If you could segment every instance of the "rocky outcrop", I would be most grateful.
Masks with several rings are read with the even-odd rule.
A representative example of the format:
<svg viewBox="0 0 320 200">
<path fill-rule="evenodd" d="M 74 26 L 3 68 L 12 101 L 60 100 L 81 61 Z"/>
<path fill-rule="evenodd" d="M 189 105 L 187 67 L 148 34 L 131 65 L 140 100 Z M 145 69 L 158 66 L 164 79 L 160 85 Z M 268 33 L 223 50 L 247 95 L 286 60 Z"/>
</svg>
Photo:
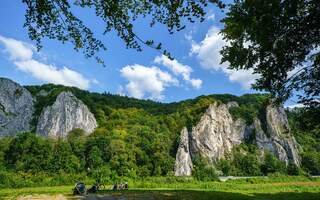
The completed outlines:
<svg viewBox="0 0 320 200">
<path fill-rule="evenodd" d="M 189 149 L 189 135 L 188 131 L 186 127 L 184 127 L 181 132 L 180 139 L 180 141 L 176 156 L 176 158 L 174 170 L 175 176 L 187 176 L 191 175 L 193 166 Z"/>
<path fill-rule="evenodd" d="M 265 121 L 262 122 L 256 118 L 252 125 L 247 125 L 243 119 L 233 119 L 228 109 L 239 105 L 234 102 L 226 104 L 221 104 L 215 103 L 209 106 L 197 125 L 193 127 L 191 132 L 189 134 L 186 128 L 184 128 L 181 134 L 181 140 L 178 151 L 176 156 L 175 175 L 189 175 L 189 170 L 192 165 L 189 161 L 193 156 L 198 155 L 205 157 L 212 162 L 216 161 L 224 157 L 226 154 L 231 152 L 232 148 L 250 138 L 256 143 L 262 154 L 267 150 L 275 155 L 281 160 L 287 163 L 291 162 L 299 166 L 300 164 L 300 159 L 298 153 L 298 145 L 294 138 L 291 134 L 285 110 L 281 107 L 274 106 L 270 105 L 266 107 L 266 112 Z M 190 147 L 190 154 L 188 155 L 188 147 Z M 264 123 L 265 127 L 263 130 L 262 123 Z"/>
<path fill-rule="evenodd" d="M 212 162 L 218 160 L 223 157 L 226 153 L 230 152 L 233 147 L 243 142 L 245 135 L 246 128 L 246 124 L 244 120 L 240 119 L 234 120 L 228 110 L 229 105 L 215 103 L 209 106 L 209 107 L 196 126 L 192 128 L 190 143 L 191 151 L 192 155 L 198 154 L 207 158 Z"/>
<path fill-rule="evenodd" d="M 283 107 L 278 107 L 270 105 L 266 109 L 266 120 L 267 132 L 265 133 L 262 131 L 260 122 L 256 119 L 254 123 L 255 130 L 256 136 L 256 142 L 259 148 L 264 151 L 267 150 L 275 154 L 279 159 L 287 163 L 291 162 L 299 166 L 300 164 L 300 158 L 298 152 L 299 147 L 294 137 L 291 135 L 289 125 L 285 111 Z"/>
<path fill-rule="evenodd" d="M 56 100 L 53 105 L 48 107 L 44 108 L 39 118 L 37 126 L 37 133 L 42 135 L 56 138 L 59 137 L 66 137 L 68 133 L 74 129 L 79 128 L 84 130 L 88 134 L 94 131 L 97 126 L 96 120 L 94 116 L 83 102 L 75 97 L 71 92 L 63 92 L 58 95 Z"/>
<path fill-rule="evenodd" d="M 34 101 L 30 92 L 23 87 L 16 83 L 8 79 L 4 78 L 0 78 L 0 136 L 12 135 L 17 133 L 22 132 L 30 131 L 31 127 L 30 122 L 31 122 L 34 110 Z"/>
</svg>

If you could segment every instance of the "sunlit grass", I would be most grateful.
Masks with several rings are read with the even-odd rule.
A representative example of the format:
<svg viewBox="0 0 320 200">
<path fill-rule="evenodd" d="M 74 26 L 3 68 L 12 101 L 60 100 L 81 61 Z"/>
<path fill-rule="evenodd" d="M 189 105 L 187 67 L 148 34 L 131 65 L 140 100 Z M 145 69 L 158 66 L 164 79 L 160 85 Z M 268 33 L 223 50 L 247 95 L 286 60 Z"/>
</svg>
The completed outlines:
<svg viewBox="0 0 320 200">
<path fill-rule="evenodd" d="M 320 178 L 294 177 L 262 178 L 249 179 L 233 180 L 223 182 L 201 182 L 190 179 L 179 179 L 175 180 L 165 177 L 151 177 L 144 180 L 133 180 L 129 181 L 130 190 L 122 192 L 126 195 L 130 195 L 132 193 L 147 193 L 145 192 L 156 193 L 159 195 L 190 195 L 195 197 L 198 195 L 205 197 L 209 199 L 212 195 L 224 197 L 228 197 L 232 199 L 249 199 L 255 197 L 254 199 L 277 199 L 275 198 L 283 199 L 287 196 L 290 199 L 294 199 L 302 196 L 307 199 L 313 199 L 316 197 L 320 197 Z M 71 196 L 73 185 L 67 186 L 36 187 L 24 188 L 19 188 L 15 189 L 9 188 L 0 189 L 0 196 L 13 198 L 19 196 L 43 194 L 62 194 L 66 196 Z M 106 190 L 100 193 L 110 193 L 109 190 L 113 185 L 106 185 Z"/>
</svg>

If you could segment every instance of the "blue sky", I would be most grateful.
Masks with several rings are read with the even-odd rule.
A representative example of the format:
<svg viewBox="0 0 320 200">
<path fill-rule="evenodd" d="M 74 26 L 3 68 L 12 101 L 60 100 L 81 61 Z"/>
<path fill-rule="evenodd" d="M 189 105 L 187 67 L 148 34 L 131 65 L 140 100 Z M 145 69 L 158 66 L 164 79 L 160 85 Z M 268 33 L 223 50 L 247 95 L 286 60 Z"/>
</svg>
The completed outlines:
<svg viewBox="0 0 320 200">
<path fill-rule="evenodd" d="M 27 31 L 23 28 L 25 7 L 20 1 L 2 0 L 0 10 L 0 76 L 9 78 L 23 85 L 43 84 L 48 82 L 76 86 L 86 90 L 126 95 L 138 98 L 151 99 L 164 102 L 172 102 L 207 94 L 226 93 L 238 95 L 255 92 L 250 89 L 250 84 L 259 76 L 253 75 L 248 71 L 232 71 L 227 69 L 227 64 L 219 65 L 220 57 L 218 52 L 222 46 L 226 44 L 218 33 L 222 26 L 220 19 L 225 15 L 213 5 L 209 5 L 207 19 L 202 23 L 188 24 L 187 29 L 177 33 L 170 35 L 164 26 L 158 25 L 150 29 L 145 20 L 139 20 L 136 24 L 136 32 L 144 38 L 162 42 L 164 47 L 174 56 L 175 60 L 171 61 L 154 50 L 145 47 L 141 53 L 131 49 L 127 49 L 122 41 L 113 33 L 103 36 L 103 23 L 89 10 L 79 10 L 75 11 L 96 34 L 96 37 L 100 39 L 105 43 L 108 50 L 99 54 L 105 61 L 106 67 L 97 64 L 94 59 L 86 59 L 82 53 L 74 51 L 70 44 L 61 44 L 60 42 L 46 39 L 43 42 L 43 49 L 39 52 L 35 51 L 34 44 L 27 36 Z"/>
</svg>

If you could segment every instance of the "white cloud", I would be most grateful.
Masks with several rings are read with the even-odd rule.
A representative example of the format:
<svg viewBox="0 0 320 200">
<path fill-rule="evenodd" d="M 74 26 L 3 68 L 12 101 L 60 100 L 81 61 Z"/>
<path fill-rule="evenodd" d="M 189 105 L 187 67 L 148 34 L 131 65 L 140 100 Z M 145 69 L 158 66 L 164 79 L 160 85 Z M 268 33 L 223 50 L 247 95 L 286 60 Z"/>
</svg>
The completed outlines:
<svg viewBox="0 0 320 200">
<path fill-rule="evenodd" d="M 92 83 L 97 85 L 101 83 L 96 79 L 92 79 L 91 81 Z"/>
<path fill-rule="evenodd" d="M 128 92 L 130 96 L 137 98 L 149 98 L 157 100 L 162 100 L 165 96 L 162 94 L 166 87 L 173 85 L 177 85 L 179 82 L 168 73 L 163 71 L 156 67 L 148 67 L 136 64 L 133 65 L 129 65 L 124 67 L 120 70 L 122 76 L 128 80 L 128 84 L 125 87 L 126 92 Z M 121 93 L 123 93 L 124 88 L 121 87 Z"/>
<path fill-rule="evenodd" d="M 213 13 L 209 14 L 206 18 L 207 20 L 211 20 L 214 21 L 215 19 L 215 15 L 216 14 Z"/>
<path fill-rule="evenodd" d="M 196 26 L 192 26 L 190 30 L 186 33 L 184 34 L 184 38 L 189 42 L 191 42 L 193 40 L 193 36 L 197 31 Z"/>
<path fill-rule="evenodd" d="M 171 60 L 164 55 L 155 57 L 154 63 L 163 65 L 169 69 L 172 74 L 165 71 L 162 71 L 159 67 L 153 66 L 150 67 L 137 64 L 132 65 L 128 65 L 124 67 L 120 70 L 121 76 L 127 79 L 128 83 L 124 86 L 120 85 L 118 90 L 118 94 L 123 95 L 127 94 L 136 98 L 148 98 L 156 100 L 162 100 L 164 97 L 163 93 L 167 87 L 179 85 L 179 81 L 174 77 L 181 76 L 182 79 L 193 87 L 199 89 L 202 84 L 202 80 L 198 79 L 191 78 L 192 68 L 186 65 L 181 64 L 176 60 Z"/>
<path fill-rule="evenodd" d="M 253 74 L 253 70 L 232 70 L 228 69 L 229 63 L 225 62 L 226 63 L 220 64 L 220 62 L 222 57 L 220 51 L 222 47 L 228 44 L 223 38 L 221 34 L 219 34 L 219 29 L 213 26 L 212 26 L 207 33 L 205 37 L 202 41 L 198 43 L 191 41 L 191 49 L 189 53 L 190 56 L 195 55 L 199 60 L 202 67 L 209 70 L 216 71 L 220 71 L 226 74 L 231 82 L 235 82 L 240 84 L 244 89 L 250 89 L 251 83 L 252 85 L 259 76 L 258 74 Z"/>
<path fill-rule="evenodd" d="M 63 69 L 58 69 L 54 66 L 45 64 L 32 59 L 31 60 L 21 61 L 15 61 L 14 63 L 17 67 L 18 69 L 31 75 L 39 80 L 46 82 L 47 82 L 69 86 L 74 86 L 78 87 L 82 89 L 86 89 L 89 88 L 90 82 L 90 81 L 83 77 L 83 75 L 75 71 L 71 70 L 66 67 L 61 68 Z"/>
<path fill-rule="evenodd" d="M 32 58 L 33 52 L 33 46 L 29 44 L 11 38 L 7 38 L 0 35 L 0 43 L 2 43 L 5 47 L 5 51 L 9 53 L 11 61 L 12 60 L 28 60 Z"/>
<path fill-rule="evenodd" d="M 301 108 L 305 107 L 305 105 L 300 103 L 296 103 L 298 104 L 287 105 L 284 107 L 288 109 Z"/>
<path fill-rule="evenodd" d="M 252 69 L 246 70 L 233 70 L 225 69 L 224 72 L 228 75 L 229 79 L 231 82 L 235 82 L 239 83 L 242 87 L 242 88 L 246 89 L 250 89 L 252 84 L 254 84 L 256 79 L 259 78 L 259 75 L 255 74 L 253 74 L 253 70 Z"/>
<path fill-rule="evenodd" d="M 35 49 L 32 45 L 27 43 L 10 38 L 7 38 L 0 35 L 0 43 L 4 44 L 5 48 L 5 52 L 8 52 L 11 60 L 19 70 L 29 74 L 35 78 L 42 81 L 56 84 L 60 84 L 68 86 L 73 86 L 78 87 L 82 89 L 88 89 L 91 83 L 97 83 L 97 80 L 90 80 L 86 79 L 83 75 L 78 72 L 72 70 L 67 67 L 58 68 L 53 65 L 43 63 L 33 58 L 33 53 Z"/>
<path fill-rule="evenodd" d="M 125 88 L 121 85 L 119 85 L 117 92 L 117 94 L 121 96 L 125 96 Z"/>
<path fill-rule="evenodd" d="M 190 79 L 189 81 L 192 86 L 196 89 L 200 89 L 202 85 L 202 80 L 200 79 Z"/>
<path fill-rule="evenodd" d="M 190 77 L 192 72 L 193 71 L 191 67 L 187 65 L 184 65 L 180 63 L 176 60 L 170 60 L 167 56 L 161 55 L 163 56 L 157 56 L 154 60 L 155 63 L 160 64 L 166 67 L 171 71 L 177 76 L 182 76 L 183 80 L 184 80 L 196 89 L 197 89 L 201 88 L 202 82 L 202 80 L 198 79 L 194 79 Z"/>
</svg>

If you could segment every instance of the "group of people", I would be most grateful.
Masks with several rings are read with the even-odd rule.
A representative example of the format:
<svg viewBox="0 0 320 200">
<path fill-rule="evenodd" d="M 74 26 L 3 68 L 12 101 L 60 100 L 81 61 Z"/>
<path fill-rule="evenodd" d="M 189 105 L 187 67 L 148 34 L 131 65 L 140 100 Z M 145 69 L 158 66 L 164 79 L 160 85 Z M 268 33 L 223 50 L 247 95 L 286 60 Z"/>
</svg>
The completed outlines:
<svg viewBox="0 0 320 200">
<path fill-rule="evenodd" d="M 77 182 L 74 187 L 73 192 L 74 196 L 76 194 L 81 195 L 85 195 L 89 193 L 94 193 L 98 192 L 101 188 L 100 189 L 100 184 L 98 182 L 91 187 L 92 188 L 87 189 L 84 183 L 80 182 Z M 125 184 L 121 183 L 119 185 L 116 183 L 115 183 L 112 188 L 113 191 L 124 190 L 128 190 L 129 188 L 128 184 L 127 182 L 123 183 Z"/>
<path fill-rule="evenodd" d="M 129 188 L 128 184 L 126 181 L 125 184 L 121 183 L 120 182 L 119 187 L 117 183 L 114 184 L 112 189 L 113 191 L 120 190 L 128 190 Z"/>
</svg>

